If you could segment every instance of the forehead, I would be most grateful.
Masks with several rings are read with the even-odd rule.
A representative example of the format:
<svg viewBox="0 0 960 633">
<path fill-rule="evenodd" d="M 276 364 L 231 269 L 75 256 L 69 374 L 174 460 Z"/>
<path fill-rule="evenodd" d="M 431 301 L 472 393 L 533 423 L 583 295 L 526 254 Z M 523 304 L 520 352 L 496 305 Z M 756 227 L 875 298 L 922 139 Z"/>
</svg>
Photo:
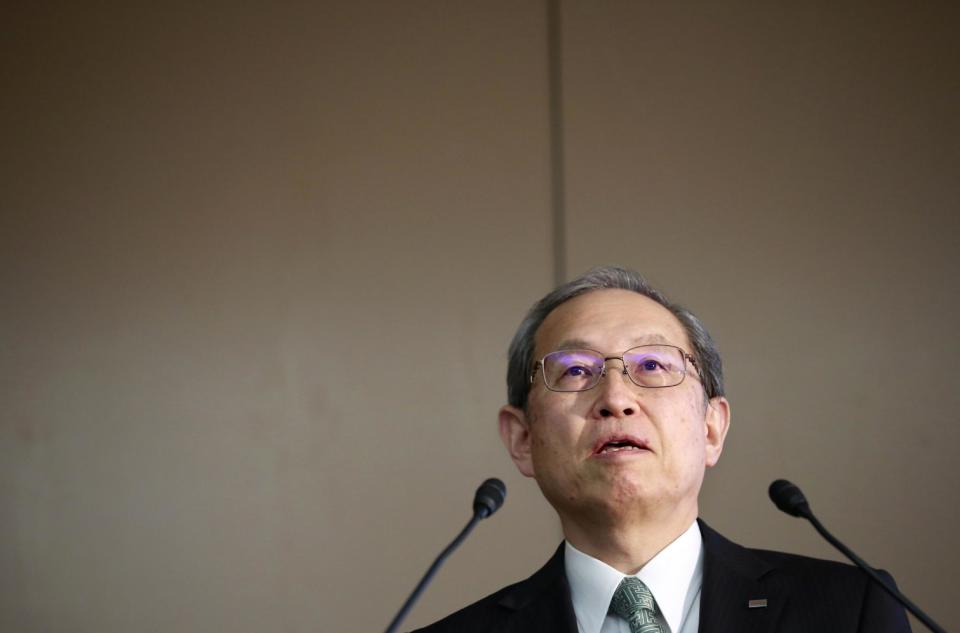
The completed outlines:
<svg viewBox="0 0 960 633">
<path fill-rule="evenodd" d="M 616 289 L 605 289 L 587 292 L 562 304 L 549 313 L 538 330 L 535 339 L 535 357 L 538 358 L 557 349 L 573 347 L 585 347 L 605 353 L 617 354 L 633 346 L 651 343 L 668 343 L 690 351 L 689 340 L 681 323 L 671 312 L 654 300 L 632 291 Z"/>
</svg>

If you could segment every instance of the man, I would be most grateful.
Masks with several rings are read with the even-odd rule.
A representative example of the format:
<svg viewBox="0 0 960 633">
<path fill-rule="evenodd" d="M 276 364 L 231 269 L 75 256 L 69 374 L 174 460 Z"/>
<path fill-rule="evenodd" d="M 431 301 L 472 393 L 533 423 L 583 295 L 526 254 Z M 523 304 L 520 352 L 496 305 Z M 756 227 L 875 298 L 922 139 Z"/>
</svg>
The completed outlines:
<svg viewBox="0 0 960 633">
<path fill-rule="evenodd" d="M 882 633 L 910 631 L 903 610 L 855 567 L 791 555 L 743 548 L 723 538 L 698 519 L 698 496 L 706 469 L 718 463 L 729 426 L 731 408 L 724 395 L 720 357 L 707 330 L 692 313 L 671 303 L 634 272 L 616 268 L 598 268 L 548 294 L 531 309 L 511 343 L 508 373 L 508 400 L 499 415 L 500 436 L 520 472 L 534 479 L 560 518 L 565 541 L 546 565 L 527 580 L 507 587 L 427 628 L 424 632 L 713 633 L 757 631 Z"/>
</svg>

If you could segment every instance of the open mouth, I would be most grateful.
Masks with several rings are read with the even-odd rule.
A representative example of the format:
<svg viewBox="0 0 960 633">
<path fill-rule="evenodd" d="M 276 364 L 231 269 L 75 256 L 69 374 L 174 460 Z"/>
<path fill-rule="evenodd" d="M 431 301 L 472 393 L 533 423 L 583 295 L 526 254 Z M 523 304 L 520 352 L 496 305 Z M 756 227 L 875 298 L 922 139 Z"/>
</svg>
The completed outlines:
<svg viewBox="0 0 960 633">
<path fill-rule="evenodd" d="M 608 454 L 630 452 L 639 452 L 649 450 L 646 442 L 638 439 L 627 437 L 618 437 L 605 440 L 596 449 L 595 454 Z"/>
</svg>

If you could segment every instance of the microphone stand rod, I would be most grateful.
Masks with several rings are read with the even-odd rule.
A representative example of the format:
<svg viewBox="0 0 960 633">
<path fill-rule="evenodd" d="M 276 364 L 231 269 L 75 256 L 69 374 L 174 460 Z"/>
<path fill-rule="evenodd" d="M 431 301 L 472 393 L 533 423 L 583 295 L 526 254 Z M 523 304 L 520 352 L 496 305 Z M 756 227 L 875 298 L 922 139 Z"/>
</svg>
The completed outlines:
<svg viewBox="0 0 960 633">
<path fill-rule="evenodd" d="M 440 567 L 454 550 L 460 545 L 483 517 L 480 513 L 475 513 L 459 534 L 439 555 L 432 564 L 388 627 L 385 633 L 395 633 L 398 627 L 420 596 Z"/>
<path fill-rule="evenodd" d="M 937 633 L 947 633 L 915 604 L 897 589 L 888 585 L 872 567 L 830 533 L 808 508 L 802 514 L 824 538 L 867 574 L 889 594 L 895 599 L 899 601 L 916 617 L 931 630 Z"/>
</svg>

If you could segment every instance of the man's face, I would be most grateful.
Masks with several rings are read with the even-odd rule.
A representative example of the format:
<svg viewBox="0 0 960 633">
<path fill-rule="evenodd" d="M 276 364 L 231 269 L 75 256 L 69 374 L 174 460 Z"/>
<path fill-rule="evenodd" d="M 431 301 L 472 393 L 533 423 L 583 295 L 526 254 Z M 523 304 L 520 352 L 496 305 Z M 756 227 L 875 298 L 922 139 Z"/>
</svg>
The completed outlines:
<svg viewBox="0 0 960 633">
<path fill-rule="evenodd" d="M 647 514 L 678 512 L 696 517 L 698 495 L 706 467 L 714 465 L 720 456 L 729 418 L 728 403 L 721 397 L 705 403 L 703 389 L 693 366 L 687 363 L 687 375 L 680 385 L 664 388 L 642 388 L 621 373 L 622 365 L 617 359 L 607 361 L 607 374 L 592 390 L 570 393 L 547 391 L 539 371 L 530 390 L 527 412 L 504 406 L 500 419 L 502 437 L 521 473 L 535 478 L 546 497 L 563 518 L 580 517 L 592 521 L 613 520 L 639 512 Z M 692 347 L 680 322 L 664 307 L 637 293 L 621 290 L 601 290 L 585 293 L 559 306 L 544 320 L 535 337 L 535 359 L 562 348 L 584 348 L 619 357 L 624 351 L 640 345 L 661 343 L 677 346 L 690 353 Z M 616 451 L 609 442 L 634 445 Z"/>
</svg>

